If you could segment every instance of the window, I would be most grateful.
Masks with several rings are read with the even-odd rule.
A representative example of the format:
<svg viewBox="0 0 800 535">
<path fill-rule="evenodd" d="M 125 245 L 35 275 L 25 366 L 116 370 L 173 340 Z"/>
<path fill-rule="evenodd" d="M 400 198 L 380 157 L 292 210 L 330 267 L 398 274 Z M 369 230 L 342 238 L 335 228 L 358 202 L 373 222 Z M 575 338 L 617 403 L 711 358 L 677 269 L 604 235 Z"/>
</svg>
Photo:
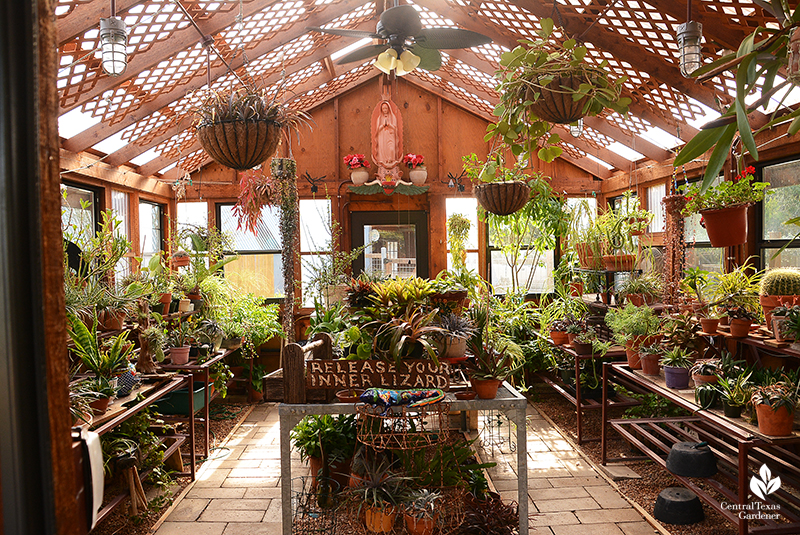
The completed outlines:
<svg viewBox="0 0 800 535">
<path fill-rule="evenodd" d="M 62 198 L 61 205 L 62 229 L 64 240 L 70 241 L 81 247 L 94 237 L 97 230 L 97 216 L 98 210 L 97 195 L 94 190 L 65 184 L 61 185 Z"/>
<path fill-rule="evenodd" d="M 510 291 L 529 293 L 550 293 L 554 287 L 553 281 L 555 236 L 546 228 L 541 227 L 532 218 L 510 216 L 506 218 L 491 218 L 488 227 L 489 279 L 494 288 L 495 293 L 506 293 Z"/>
<path fill-rule="evenodd" d="M 139 206 L 139 226 L 140 254 L 142 258 L 142 265 L 148 265 L 149 261 L 155 254 L 163 249 L 163 236 L 162 227 L 163 211 L 160 205 L 144 201 L 140 201 Z"/>
<path fill-rule="evenodd" d="M 111 196 L 112 198 L 112 207 L 115 217 L 121 222 L 116 230 L 117 235 L 130 240 L 130 235 L 129 226 L 130 222 L 129 211 L 129 197 L 128 193 L 112 190 Z M 121 258 L 115 267 L 116 278 L 117 282 L 130 273 L 131 269 L 131 265 L 132 253 L 130 253 Z"/>
<path fill-rule="evenodd" d="M 208 226 L 208 204 L 203 201 L 199 202 L 181 202 L 177 203 L 177 225 L 179 230 L 185 228 L 197 227 L 206 229 Z"/>
<path fill-rule="evenodd" d="M 464 247 L 466 254 L 466 269 L 479 273 L 478 234 L 477 199 L 469 197 L 446 198 L 446 215 L 448 222 L 453 214 L 459 214 L 465 217 L 470 222 L 470 226 L 466 243 Z M 453 264 L 448 234 L 447 266 L 449 271 L 453 268 Z"/>
<path fill-rule="evenodd" d="M 711 246 L 707 232 L 700 223 L 701 218 L 700 214 L 693 214 L 685 218 L 684 236 L 686 245 L 685 262 L 685 267 L 690 268 L 700 268 L 707 271 L 723 272 L 723 258 L 724 248 L 715 248 Z M 721 178 L 719 178 L 713 184 L 717 184 Z"/>
<path fill-rule="evenodd" d="M 224 266 L 225 276 L 243 291 L 267 298 L 283 296 L 284 291 L 281 256 L 280 225 L 280 211 L 278 207 L 267 206 L 263 207 L 256 235 L 239 227 L 238 219 L 233 212 L 233 205 L 217 205 L 219 230 L 232 236 L 235 249 L 240 259 Z"/>
<path fill-rule="evenodd" d="M 800 216 L 800 179 L 798 175 L 800 171 L 800 160 L 796 160 L 762 167 L 761 179 L 770 184 L 769 189 L 772 193 L 767 195 L 763 203 L 761 222 L 760 247 L 762 259 L 762 265 L 768 268 L 787 267 L 800 267 L 800 242 L 794 242 L 777 256 L 773 258 L 783 246 L 788 244 L 791 239 L 800 231 L 800 227 L 792 225 L 785 225 L 785 221 Z"/>
<path fill-rule="evenodd" d="M 662 183 L 651 187 L 647 188 L 647 210 L 653 214 L 653 218 L 648 228 L 649 232 L 664 232 L 665 228 L 665 216 L 661 200 L 665 197 L 666 191 L 666 185 Z"/>
<path fill-rule="evenodd" d="M 321 286 L 334 268 L 331 263 L 332 259 L 332 251 L 338 246 L 339 236 L 338 225 L 334 235 L 331 214 L 331 201 L 327 199 L 303 199 L 299 201 L 300 225 L 301 281 L 303 291 L 303 306 L 314 307 L 314 295 L 323 291 Z"/>
</svg>

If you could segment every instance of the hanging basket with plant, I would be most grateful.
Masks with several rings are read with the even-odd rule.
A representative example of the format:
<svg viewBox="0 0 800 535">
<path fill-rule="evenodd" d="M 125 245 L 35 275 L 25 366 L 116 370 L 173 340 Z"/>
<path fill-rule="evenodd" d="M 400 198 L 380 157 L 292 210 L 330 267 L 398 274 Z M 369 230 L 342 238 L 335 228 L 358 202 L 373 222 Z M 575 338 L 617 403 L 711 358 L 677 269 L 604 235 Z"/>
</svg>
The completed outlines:
<svg viewBox="0 0 800 535">
<path fill-rule="evenodd" d="M 485 210 L 493 214 L 502 216 L 512 214 L 523 208 L 531 198 L 531 187 L 528 181 L 534 182 L 539 177 L 530 177 L 524 173 L 523 168 L 518 164 L 511 169 L 504 167 L 502 155 L 498 152 L 490 156 L 486 163 L 479 161 L 474 153 L 462 158 L 466 173 L 474 181 L 473 192 L 480 206 Z"/>
<path fill-rule="evenodd" d="M 308 117 L 304 114 L 288 108 L 279 103 L 263 89 L 242 88 L 231 91 L 212 91 L 195 111 L 196 117 L 196 135 L 203 148 L 216 162 L 239 171 L 251 169 L 263 163 L 274 154 L 280 141 L 282 129 L 289 127 L 295 128 Z"/>
<path fill-rule="evenodd" d="M 556 41 L 554 34 L 566 35 L 565 31 L 554 32 L 554 22 L 548 18 L 540 20 L 541 28 L 536 39 L 522 41 L 522 45 L 502 54 L 498 72 L 500 101 L 493 113 L 499 118 L 496 124 L 489 124 L 487 138 L 498 136 L 516 155 L 528 160 L 536 150 L 540 159 L 551 162 L 562 153 L 559 135 L 551 133 L 552 124 L 571 124 L 588 115 L 596 115 L 609 108 L 623 115 L 627 114 L 630 98 L 621 96 L 622 84 L 627 77 L 611 79 L 606 60 L 593 65 L 586 58 L 588 50 L 575 39 Z"/>
</svg>

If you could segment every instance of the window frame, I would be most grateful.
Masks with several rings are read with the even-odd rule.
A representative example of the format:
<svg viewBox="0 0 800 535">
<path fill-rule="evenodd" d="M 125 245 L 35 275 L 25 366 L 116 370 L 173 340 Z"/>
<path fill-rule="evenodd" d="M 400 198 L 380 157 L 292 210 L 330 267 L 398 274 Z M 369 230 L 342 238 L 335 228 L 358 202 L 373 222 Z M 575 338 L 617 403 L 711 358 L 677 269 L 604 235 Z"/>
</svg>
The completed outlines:
<svg viewBox="0 0 800 535">
<path fill-rule="evenodd" d="M 763 237 L 764 231 L 765 201 L 760 201 L 754 205 L 755 217 L 753 228 L 756 238 L 754 242 L 755 255 L 757 258 L 758 268 L 763 270 L 769 264 L 769 260 L 766 256 L 766 249 L 780 249 L 785 245 L 790 243 L 792 239 L 781 239 L 773 240 Z M 754 181 L 763 181 L 763 170 L 768 167 L 791 162 L 796 162 L 800 163 L 800 153 L 790 156 L 765 162 L 755 162 L 751 165 L 755 166 Z M 796 239 L 787 249 L 800 249 L 800 239 Z M 800 180 L 797 180 L 797 185 L 800 185 Z"/>
</svg>

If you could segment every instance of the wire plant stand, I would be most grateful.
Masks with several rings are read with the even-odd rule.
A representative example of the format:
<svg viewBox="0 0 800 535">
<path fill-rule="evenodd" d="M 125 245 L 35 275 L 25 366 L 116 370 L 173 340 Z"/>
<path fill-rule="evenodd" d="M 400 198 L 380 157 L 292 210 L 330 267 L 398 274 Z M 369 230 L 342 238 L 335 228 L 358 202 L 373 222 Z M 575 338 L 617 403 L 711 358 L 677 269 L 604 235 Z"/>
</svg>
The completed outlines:
<svg viewBox="0 0 800 535">
<path fill-rule="evenodd" d="M 449 422 L 450 403 L 440 402 L 432 405 L 413 408 L 403 406 L 390 407 L 384 412 L 382 407 L 366 405 L 360 406 L 356 409 L 359 416 L 358 441 L 377 450 L 395 449 L 402 450 L 411 450 L 427 448 L 447 441 L 451 433 Z"/>
<path fill-rule="evenodd" d="M 516 453 L 517 449 L 516 432 L 517 434 L 516 424 L 502 411 L 489 410 L 487 411 L 479 411 L 479 429 L 478 436 L 481 449 L 491 457 L 495 457 L 495 449 L 502 454 Z"/>
<path fill-rule="evenodd" d="M 310 476 L 291 478 L 292 535 L 334 535 L 337 529 L 338 519 L 338 507 L 340 503 L 337 497 L 339 486 L 337 482 L 331 479 L 319 478 L 315 486 Z"/>
</svg>

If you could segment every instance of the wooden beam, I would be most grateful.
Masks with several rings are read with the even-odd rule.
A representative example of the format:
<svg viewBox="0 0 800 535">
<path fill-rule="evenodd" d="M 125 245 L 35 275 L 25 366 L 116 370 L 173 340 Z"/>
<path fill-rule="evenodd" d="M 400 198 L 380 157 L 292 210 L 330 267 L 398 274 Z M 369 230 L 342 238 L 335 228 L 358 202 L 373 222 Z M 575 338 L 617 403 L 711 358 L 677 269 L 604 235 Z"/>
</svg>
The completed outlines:
<svg viewBox="0 0 800 535">
<path fill-rule="evenodd" d="M 617 141 L 642 154 L 647 158 L 657 161 L 662 161 L 671 157 L 670 151 L 664 149 L 629 131 L 619 127 L 616 123 L 600 117 L 594 117 L 588 116 L 583 119 L 585 125 Z"/>
<path fill-rule="evenodd" d="M 108 155 L 104 160 L 108 164 L 114 166 L 119 166 L 124 164 L 128 164 L 130 160 L 165 141 L 182 132 L 187 128 L 191 127 L 192 122 L 191 117 L 187 115 L 184 119 L 179 122 L 177 129 L 171 128 L 150 140 L 147 144 L 142 145 L 130 142 L 120 149 Z"/>
<path fill-rule="evenodd" d="M 163 155 L 157 157 L 150 161 L 140 166 L 138 169 L 139 174 L 148 177 L 156 174 L 160 170 L 174 162 L 179 160 L 181 155 L 168 157 Z M 181 150 L 181 154 L 188 155 L 202 147 L 195 137 L 195 139 L 191 145 Z"/>
<path fill-rule="evenodd" d="M 756 28 L 738 25 L 734 27 L 729 25 L 730 18 L 723 13 L 715 10 L 706 8 L 705 4 L 701 2 L 693 3 L 692 20 L 703 24 L 703 31 L 706 42 L 714 41 L 722 48 L 736 51 L 744 38 Z M 687 12 L 687 0 L 648 0 L 649 4 L 657 8 L 659 12 L 667 14 L 676 19 L 678 23 L 686 22 Z M 754 4 L 753 9 L 758 7 Z"/>
<path fill-rule="evenodd" d="M 620 170 L 627 171 L 631 169 L 633 162 L 611 151 L 604 147 L 597 148 L 592 145 L 583 137 L 573 137 L 569 132 L 569 127 L 564 125 L 554 125 L 552 131 L 560 136 L 563 140 L 587 153 L 598 158 Z"/>
<path fill-rule="evenodd" d="M 577 159 L 564 152 L 559 158 L 563 159 L 575 166 L 592 175 L 604 180 L 609 178 L 612 176 L 612 172 L 598 163 L 585 157 Z"/>
<path fill-rule="evenodd" d="M 70 138 L 62 143 L 63 147 L 73 152 L 81 152 L 142 119 L 181 99 L 189 92 L 206 86 L 206 76 L 196 76 L 186 84 L 177 86 L 170 91 L 162 94 L 146 104 L 126 114 L 123 119 L 112 125 L 102 122 Z M 260 57 L 306 33 L 305 29 L 289 32 L 278 32 L 275 37 L 262 42 L 249 53 L 255 58 Z M 321 60 L 332 52 L 333 44 L 340 41 L 336 40 L 328 46 L 319 47 L 315 53 L 294 65 L 290 65 L 290 74 Z M 212 68 L 212 81 L 226 75 L 228 69 L 223 65 Z M 229 63 L 235 71 L 244 66 L 242 54 Z M 263 84 L 268 85 L 280 79 L 280 74 L 277 73 L 264 79 Z M 357 26 L 353 29 L 375 29 L 369 20 Z M 319 24 L 324 24 L 328 20 L 317 20 Z M 315 22 L 309 18 L 309 23 Z"/>
<path fill-rule="evenodd" d="M 142 72 L 152 68 L 161 62 L 169 59 L 181 52 L 192 49 L 201 39 L 197 31 L 191 24 L 184 28 L 176 31 L 167 39 L 154 42 L 145 52 L 133 55 L 123 75 L 116 77 L 102 76 L 91 91 L 84 93 L 70 105 L 60 109 L 59 114 L 65 113 L 131 80 L 135 80 Z M 239 10 L 234 9 L 226 12 L 219 12 L 197 23 L 204 35 L 215 35 L 233 26 Z M 308 23 L 292 29 L 291 33 L 297 37 L 306 33 L 305 26 L 326 22 L 334 18 L 344 9 L 348 12 L 361 3 L 356 0 L 346 0 L 336 6 L 337 15 L 331 16 L 326 15 L 327 9 L 310 18 Z M 281 0 L 271 0 L 266 4 L 254 1 L 247 4 L 242 11 L 245 18 L 268 8 Z M 231 61 L 230 55 L 220 50 L 225 56 Z"/>
<path fill-rule="evenodd" d="M 60 166 L 62 174 L 69 172 L 106 181 L 124 187 L 168 197 L 173 196 L 168 186 L 153 179 L 145 177 L 131 170 L 124 170 L 111 166 L 84 153 L 76 154 L 61 148 L 60 153 Z"/>
<path fill-rule="evenodd" d="M 106 18 L 110 16 L 110 5 L 106 2 L 88 2 L 86 3 L 76 3 L 74 9 L 66 16 L 57 21 L 57 37 L 59 46 L 69 41 L 91 29 L 98 29 L 100 18 Z M 123 14 L 132 7 L 140 3 L 143 0 L 117 0 L 116 10 L 118 15 Z"/>
</svg>

